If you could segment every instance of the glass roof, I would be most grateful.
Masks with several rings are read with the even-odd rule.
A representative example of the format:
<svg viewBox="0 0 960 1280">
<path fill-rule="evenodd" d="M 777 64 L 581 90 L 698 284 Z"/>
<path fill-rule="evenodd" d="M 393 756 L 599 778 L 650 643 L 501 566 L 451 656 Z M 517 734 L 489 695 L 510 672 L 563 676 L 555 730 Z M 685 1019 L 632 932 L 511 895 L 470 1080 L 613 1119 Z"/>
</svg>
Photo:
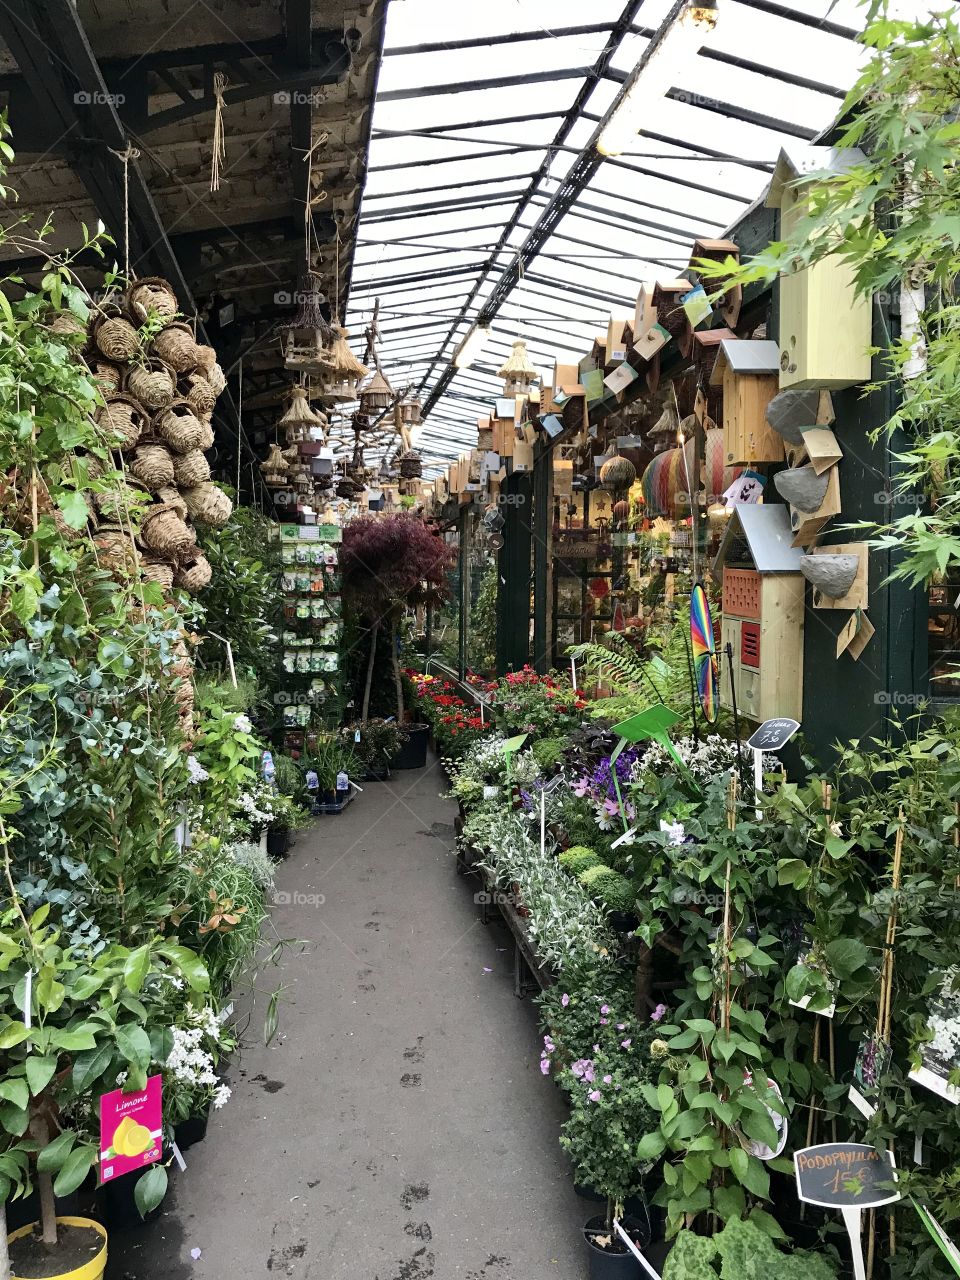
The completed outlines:
<svg viewBox="0 0 960 1280">
<path fill-rule="evenodd" d="M 425 401 L 425 417 L 416 437 L 429 476 L 476 443 L 476 423 L 503 387 L 496 374 L 515 337 L 524 336 L 533 362 L 550 376 L 554 360 L 578 360 L 614 314 L 631 315 L 640 282 L 673 277 L 687 266 L 695 237 L 721 234 L 763 191 L 783 142 L 814 137 L 831 123 L 865 53 L 855 40 L 865 17 L 856 0 L 719 0 L 718 26 L 676 78 L 627 154 L 602 163 L 530 260 L 492 318 L 490 341 L 470 370 L 454 371 L 453 353 L 577 161 L 672 5 L 670 0 L 596 0 L 585 9 L 580 0 L 487 0 L 477 5 L 451 5 L 448 0 L 404 0 L 390 5 L 349 299 L 348 327 L 359 340 L 379 298 L 380 359 L 394 388 L 416 390 Z"/>
</svg>

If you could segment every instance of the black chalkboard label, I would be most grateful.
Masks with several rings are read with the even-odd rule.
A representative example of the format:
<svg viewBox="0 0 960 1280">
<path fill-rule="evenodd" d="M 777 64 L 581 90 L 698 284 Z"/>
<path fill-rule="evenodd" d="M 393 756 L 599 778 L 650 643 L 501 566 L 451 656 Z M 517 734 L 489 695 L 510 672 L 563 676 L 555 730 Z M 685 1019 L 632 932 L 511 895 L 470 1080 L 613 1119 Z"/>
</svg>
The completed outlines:
<svg viewBox="0 0 960 1280">
<path fill-rule="evenodd" d="M 793 735 L 800 727 L 800 723 L 793 719 L 784 717 L 767 720 L 753 734 L 747 742 L 747 746 L 752 749 L 770 752 L 776 752 L 782 749 Z"/>
<path fill-rule="evenodd" d="M 821 1206 L 841 1209 L 851 1207 L 862 1209 L 880 1206 L 900 1200 L 900 1193 L 878 1185 L 897 1181 L 893 1155 L 866 1144 L 846 1143 L 831 1143 L 806 1148 L 794 1153 L 798 1197 L 803 1201 Z"/>
</svg>

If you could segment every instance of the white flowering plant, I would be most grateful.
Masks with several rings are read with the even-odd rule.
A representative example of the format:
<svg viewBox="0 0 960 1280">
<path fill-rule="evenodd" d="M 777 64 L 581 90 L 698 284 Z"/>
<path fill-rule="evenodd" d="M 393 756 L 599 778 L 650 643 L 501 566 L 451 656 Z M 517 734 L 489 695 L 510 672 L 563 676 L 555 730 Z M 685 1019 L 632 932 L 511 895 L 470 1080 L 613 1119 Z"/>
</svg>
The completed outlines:
<svg viewBox="0 0 960 1280">
<path fill-rule="evenodd" d="M 158 1064 L 163 1076 L 163 1104 L 165 1125 L 170 1127 L 190 1117 L 204 1115 L 209 1109 L 220 1110 L 232 1094 L 230 1088 L 217 1074 L 217 1067 L 222 1056 L 234 1047 L 234 1039 L 224 1027 L 212 1003 L 183 1002 L 163 1046 L 167 1049 L 165 1059 Z"/>
</svg>

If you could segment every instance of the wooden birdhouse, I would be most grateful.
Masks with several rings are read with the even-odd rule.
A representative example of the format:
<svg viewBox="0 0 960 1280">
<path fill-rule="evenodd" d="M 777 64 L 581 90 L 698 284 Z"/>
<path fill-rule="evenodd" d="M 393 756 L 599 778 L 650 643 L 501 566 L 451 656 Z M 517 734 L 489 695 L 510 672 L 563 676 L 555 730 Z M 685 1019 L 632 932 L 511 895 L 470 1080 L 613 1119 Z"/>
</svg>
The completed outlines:
<svg viewBox="0 0 960 1280">
<path fill-rule="evenodd" d="M 657 316 L 653 301 L 653 293 L 655 286 L 650 283 L 645 283 L 639 288 L 632 327 L 632 335 L 634 344 L 640 341 L 657 321 Z"/>
<path fill-rule="evenodd" d="M 526 393 L 538 376 L 536 368 L 532 364 L 527 354 L 524 340 L 518 339 L 513 342 L 512 352 L 496 376 L 504 379 L 504 389 L 507 396 Z"/>
<path fill-rule="evenodd" d="M 478 447 L 484 450 L 492 450 L 494 447 L 494 433 L 492 423 L 490 418 L 480 418 L 478 421 Z"/>
<path fill-rule="evenodd" d="M 802 552 L 792 546 L 793 535 L 787 508 L 779 503 L 735 505 L 713 566 L 713 577 L 722 579 L 722 627 L 720 643 L 720 704 L 732 709 L 734 693 L 739 714 L 758 723 L 777 717 L 802 718 L 804 600 L 805 580 L 801 571 Z"/>
<path fill-rule="evenodd" d="M 678 278 L 670 281 L 658 281 L 653 290 L 652 304 L 656 313 L 656 322 L 664 328 L 676 341 L 687 327 L 687 316 L 679 299 L 691 291 L 692 286 L 690 280 Z"/>
<path fill-rule="evenodd" d="M 722 421 L 727 465 L 748 465 L 784 461 L 783 439 L 766 421 L 766 406 L 777 393 L 779 350 L 773 341 L 728 339 L 721 342 L 710 380 L 711 385 L 723 387 Z"/>
<path fill-rule="evenodd" d="M 328 370 L 331 345 L 333 341 L 332 331 L 321 310 L 321 297 L 314 278 L 301 281 L 300 295 L 302 300 L 298 314 L 284 332 L 283 345 L 284 364 L 287 369 L 317 375 L 325 374 Z"/>
<path fill-rule="evenodd" d="M 871 299 L 855 294 L 853 268 L 832 255 L 803 270 L 782 276 L 779 282 L 779 384 L 781 388 L 842 388 L 869 381 L 871 374 Z M 782 148 L 765 204 L 780 211 L 780 240 L 788 239 L 809 211 L 817 179 L 803 176 L 825 170 L 842 173 L 865 159 L 859 149 L 839 150 L 834 148 L 793 144 Z"/>
<path fill-rule="evenodd" d="M 360 393 L 360 412 L 369 415 L 373 415 L 389 408 L 393 401 L 394 395 L 393 389 L 385 376 L 378 367 L 371 378 L 362 389 Z"/>
<path fill-rule="evenodd" d="M 419 397 L 414 394 L 408 394 L 400 403 L 400 411 L 403 424 L 408 427 L 420 424 L 422 406 Z"/>
<path fill-rule="evenodd" d="M 732 240 L 700 238 L 695 241 L 691 256 L 691 270 L 696 271 L 696 261 L 725 262 L 729 256 L 739 262 L 739 248 Z M 725 291 L 718 301 L 724 324 L 732 328 L 736 326 L 742 305 L 742 285 L 736 284 Z M 708 294 L 713 294 L 723 286 L 723 278 L 711 278 L 703 282 Z"/>
<path fill-rule="evenodd" d="M 606 345 L 606 367 L 624 362 L 632 342 L 632 324 L 629 317 L 611 317 L 608 326 Z"/>
</svg>

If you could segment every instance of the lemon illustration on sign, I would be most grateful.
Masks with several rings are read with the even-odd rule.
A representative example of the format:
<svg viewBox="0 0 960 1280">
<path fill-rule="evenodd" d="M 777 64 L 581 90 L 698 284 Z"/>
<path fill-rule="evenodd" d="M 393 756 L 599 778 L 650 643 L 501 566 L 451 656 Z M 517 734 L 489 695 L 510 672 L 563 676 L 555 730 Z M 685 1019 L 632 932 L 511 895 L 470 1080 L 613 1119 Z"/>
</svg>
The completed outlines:
<svg viewBox="0 0 960 1280">
<path fill-rule="evenodd" d="M 128 1116 L 123 1119 L 114 1133 L 113 1142 L 114 1151 L 120 1156 L 133 1157 L 143 1153 L 152 1143 L 152 1135 L 149 1129 Z"/>
</svg>

